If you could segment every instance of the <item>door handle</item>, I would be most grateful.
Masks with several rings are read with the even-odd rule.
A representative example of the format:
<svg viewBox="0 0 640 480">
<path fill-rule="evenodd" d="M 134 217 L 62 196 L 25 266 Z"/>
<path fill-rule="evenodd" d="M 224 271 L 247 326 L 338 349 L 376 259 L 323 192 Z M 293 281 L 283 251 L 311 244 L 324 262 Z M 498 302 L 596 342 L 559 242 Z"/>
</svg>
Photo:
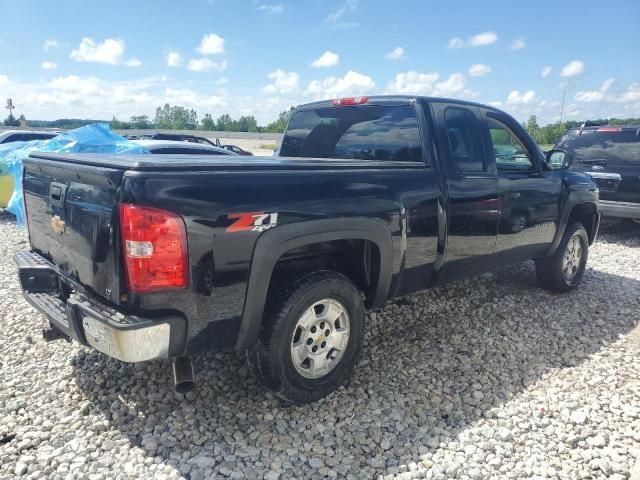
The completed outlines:
<svg viewBox="0 0 640 480">
<path fill-rule="evenodd" d="M 64 204 L 66 193 L 67 185 L 61 183 L 53 182 L 50 185 L 50 190 L 49 194 L 50 202 L 50 206 L 55 206 L 62 207 Z"/>
</svg>

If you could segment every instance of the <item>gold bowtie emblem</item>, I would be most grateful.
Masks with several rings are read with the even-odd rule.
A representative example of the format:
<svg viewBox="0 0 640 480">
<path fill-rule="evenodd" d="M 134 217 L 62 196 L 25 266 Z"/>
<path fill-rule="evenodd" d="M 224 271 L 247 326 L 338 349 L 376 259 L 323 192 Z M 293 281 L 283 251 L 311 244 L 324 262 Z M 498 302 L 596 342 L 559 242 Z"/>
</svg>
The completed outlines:
<svg viewBox="0 0 640 480">
<path fill-rule="evenodd" d="M 56 215 L 51 218 L 51 222 L 50 223 L 52 228 L 55 233 L 61 234 L 65 232 L 66 227 L 66 223 L 57 215 Z"/>
</svg>

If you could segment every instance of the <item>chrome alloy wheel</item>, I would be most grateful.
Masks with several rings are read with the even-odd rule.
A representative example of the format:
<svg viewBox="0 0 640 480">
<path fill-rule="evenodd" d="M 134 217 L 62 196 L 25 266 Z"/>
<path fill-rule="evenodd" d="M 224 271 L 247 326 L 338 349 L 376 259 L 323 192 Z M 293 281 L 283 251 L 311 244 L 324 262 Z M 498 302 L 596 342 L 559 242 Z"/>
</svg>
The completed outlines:
<svg viewBox="0 0 640 480">
<path fill-rule="evenodd" d="M 579 271 L 582 258 L 583 249 L 581 239 L 578 235 L 575 235 L 569 239 L 564 254 L 562 262 L 562 271 L 566 281 L 571 282 Z"/>
<path fill-rule="evenodd" d="M 350 329 L 350 320 L 346 309 L 341 303 L 334 299 L 326 298 L 315 303 L 303 312 L 297 323 L 293 333 L 290 350 L 293 364 L 297 372 L 302 376 L 309 379 L 315 379 L 325 376 L 335 368 L 343 357 L 349 343 Z"/>
</svg>

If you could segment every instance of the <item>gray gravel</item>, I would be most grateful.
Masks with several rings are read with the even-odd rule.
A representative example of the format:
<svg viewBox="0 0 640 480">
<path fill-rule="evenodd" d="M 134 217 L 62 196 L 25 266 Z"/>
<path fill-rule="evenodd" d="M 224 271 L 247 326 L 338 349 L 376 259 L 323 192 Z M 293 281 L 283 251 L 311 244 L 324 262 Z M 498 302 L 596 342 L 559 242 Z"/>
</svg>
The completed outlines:
<svg viewBox="0 0 640 480">
<path fill-rule="evenodd" d="M 629 478 L 633 468 L 640 472 L 640 371 L 640 228 L 615 226 L 605 229 L 592 251 L 585 282 L 579 290 L 569 295 L 552 295 L 537 288 L 532 265 L 527 264 L 398 300 L 371 314 L 363 356 L 351 384 L 312 406 L 282 408 L 277 400 L 255 384 L 241 355 L 234 353 L 210 354 L 199 361 L 198 390 L 183 396 L 172 392 L 167 361 L 127 365 L 65 341 L 46 344 L 40 334 L 42 319 L 20 296 L 11 253 L 26 246 L 23 235 L 7 217 L 0 217 L 0 327 L 0 478 L 86 478 L 90 480 L 137 478 L 191 479 L 388 478 L 468 479 L 491 478 Z"/>
</svg>

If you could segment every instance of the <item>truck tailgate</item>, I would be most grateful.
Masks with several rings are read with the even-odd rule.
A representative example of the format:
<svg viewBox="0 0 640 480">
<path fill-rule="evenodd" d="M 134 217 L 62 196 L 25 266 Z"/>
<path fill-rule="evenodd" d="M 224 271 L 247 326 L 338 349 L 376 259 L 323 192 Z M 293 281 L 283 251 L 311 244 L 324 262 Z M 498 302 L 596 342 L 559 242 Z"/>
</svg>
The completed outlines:
<svg viewBox="0 0 640 480">
<path fill-rule="evenodd" d="M 88 165 L 74 161 L 73 156 L 66 156 L 63 160 L 42 155 L 29 158 L 24 163 L 24 195 L 31 247 L 57 266 L 59 270 L 96 294 L 116 303 L 118 297 L 120 276 L 116 256 L 114 227 L 117 218 L 118 190 L 124 170 L 105 166 Z"/>
</svg>

